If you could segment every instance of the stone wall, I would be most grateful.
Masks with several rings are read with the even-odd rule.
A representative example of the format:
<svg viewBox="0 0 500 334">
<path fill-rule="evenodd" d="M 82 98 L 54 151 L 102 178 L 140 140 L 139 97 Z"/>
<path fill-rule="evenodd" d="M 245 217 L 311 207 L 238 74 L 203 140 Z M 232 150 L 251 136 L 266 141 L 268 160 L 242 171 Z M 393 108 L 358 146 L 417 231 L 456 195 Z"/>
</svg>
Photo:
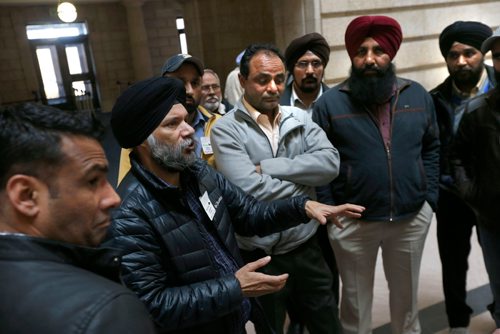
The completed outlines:
<svg viewBox="0 0 500 334">
<path fill-rule="evenodd" d="M 349 22 L 354 18 L 360 15 L 387 15 L 393 17 L 401 24 L 403 32 L 403 42 L 399 51 L 394 60 L 399 75 L 421 82 L 428 90 L 432 88 L 442 81 L 448 75 L 444 60 L 439 50 L 438 39 L 440 32 L 448 25 L 458 20 L 469 21 L 480 21 L 494 28 L 500 24 L 498 13 L 500 6 L 500 1 L 483 0 L 467 1 L 460 1 L 408 0 L 404 1 L 388 0 L 378 0 L 370 2 L 369 9 L 365 0 L 338 1 L 321 0 L 321 32 L 330 43 L 332 52 L 329 65 L 326 72 L 326 82 L 331 85 L 343 80 L 348 76 L 350 61 L 344 46 L 344 33 Z"/>
</svg>

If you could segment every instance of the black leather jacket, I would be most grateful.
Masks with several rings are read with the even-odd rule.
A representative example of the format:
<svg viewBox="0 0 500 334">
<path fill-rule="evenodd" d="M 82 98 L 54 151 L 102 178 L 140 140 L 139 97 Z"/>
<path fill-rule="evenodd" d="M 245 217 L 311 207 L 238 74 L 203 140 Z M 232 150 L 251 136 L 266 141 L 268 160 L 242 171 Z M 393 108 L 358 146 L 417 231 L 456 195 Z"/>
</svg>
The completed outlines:
<svg viewBox="0 0 500 334">
<path fill-rule="evenodd" d="M 137 293 L 148 308 L 162 332 L 197 333 L 228 333 L 228 320 L 240 307 L 243 297 L 239 283 L 234 275 L 221 277 L 217 271 L 212 253 L 208 249 L 191 212 L 181 201 L 182 195 L 178 188 L 172 188 L 145 169 L 131 156 L 132 169 L 117 189 L 123 201 L 119 209 L 114 212 L 107 243 L 124 250 L 126 254 L 123 258 L 122 271 L 124 282 Z M 239 266 L 243 265 L 235 238 L 235 231 L 242 235 L 265 235 L 308 221 L 304 208 L 307 197 L 296 197 L 287 201 L 259 202 L 228 181 L 221 175 L 200 160 L 190 170 L 183 172 L 181 178 L 195 178 L 201 194 L 207 193 L 216 210 L 213 221 L 218 237 Z M 262 310 L 252 303 L 252 320 L 257 328 L 267 329 L 263 314 L 257 313 Z"/>
<path fill-rule="evenodd" d="M 132 292 L 114 281 L 118 281 L 119 261 L 116 252 L 103 249 L 86 248 L 54 241 L 17 234 L 0 234 L 0 333 L 5 334 L 52 334 L 56 333 L 73 334 L 154 333 L 154 326 L 144 306 Z"/>
<path fill-rule="evenodd" d="M 468 202 L 478 215 L 478 222 L 493 231 L 500 233 L 500 225 L 498 221 L 500 213 L 500 91 L 498 87 L 492 91 L 469 101 L 452 146 L 451 163 L 457 185 L 464 199 Z"/>
</svg>

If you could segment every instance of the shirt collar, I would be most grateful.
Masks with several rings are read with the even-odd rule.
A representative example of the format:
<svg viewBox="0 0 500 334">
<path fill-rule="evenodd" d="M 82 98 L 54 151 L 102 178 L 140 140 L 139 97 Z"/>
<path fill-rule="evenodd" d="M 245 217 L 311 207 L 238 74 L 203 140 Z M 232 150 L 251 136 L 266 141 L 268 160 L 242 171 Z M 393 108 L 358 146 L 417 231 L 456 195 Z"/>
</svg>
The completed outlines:
<svg viewBox="0 0 500 334">
<path fill-rule="evenodd" d="M 200 123 L 204 124 L 206 121 L 206 119 L 202 112 L 201 112 L 198 107 L 195 111 L 195 116 L 193 120 L 192 125 L 193 128 L 197 126 Z"/>
<path fill-rule="evenodd" d="M 261 114 L 262 116 L 262 113 L 257 110 L 247 102 L 244 96 L 242 98 L 242 102 L 244 106 L 247 110 L 250 115 L 255 122 L 259 123 L 258 119 Z M 281 109 L 280 107 L 274 121 L 275 124 L 279 123 L 279 121 L 281 117 Z"/>
</svg>

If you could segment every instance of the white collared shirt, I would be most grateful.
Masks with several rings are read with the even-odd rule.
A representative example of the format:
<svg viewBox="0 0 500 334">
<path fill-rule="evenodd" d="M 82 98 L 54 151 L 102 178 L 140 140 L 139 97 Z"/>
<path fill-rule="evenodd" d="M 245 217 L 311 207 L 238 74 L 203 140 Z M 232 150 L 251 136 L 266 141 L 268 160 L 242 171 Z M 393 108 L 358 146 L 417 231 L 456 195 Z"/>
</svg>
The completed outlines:
<svg viewBox="0 0 500 334">
<path fill-rule="evenodd" d="M 291 106 L 294 106 L 306 111 L 311 118 L 312 116 L 313 108 L 315 103 L 318 99 L 323 93 L 323 88 L 321 82 L 320 85 L 320 89 L 315 99 L 308 108 L 305 105 L 300 99 L 296 93 L 295 90 L 293 83 L 292 84 L 292 91 L 290 103 Z"/>
<path fill-rule="evenodd" d="M 257 110 L 246 101 L 243 96 L 242 101 L 245 107 L 248 111 L 250 115 L 262 130 L 265 134 L 269 141 L 272 147 L 273 155 L 276 157 L 279 140 L 279 124 L 281 117 L 281 109 L 278 109 L 278 112 L 275 117 L 272 124 L 268 116 L 268 115 L 262 113 Z"/>
</svg>

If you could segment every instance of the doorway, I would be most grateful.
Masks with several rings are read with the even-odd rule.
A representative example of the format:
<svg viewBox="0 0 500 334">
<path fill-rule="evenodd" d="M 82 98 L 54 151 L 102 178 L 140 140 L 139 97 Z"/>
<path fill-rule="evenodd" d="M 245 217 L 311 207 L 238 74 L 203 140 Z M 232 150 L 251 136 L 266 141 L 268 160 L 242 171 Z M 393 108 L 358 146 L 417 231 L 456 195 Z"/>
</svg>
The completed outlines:
<svg viewBox="0 0 500 334">
<path fill-rule="evenodd" d="M 67 110 L 79 110 L 94 111 L 99 109 L 99 96 L 96 84 L 94 71 L 86 27 L 84 23 L 69 24 L 33 25 L 27 27 L 27 33 L 36 67 L 40 90 L 39 94 L 43 103 Z"/>
</svg>

